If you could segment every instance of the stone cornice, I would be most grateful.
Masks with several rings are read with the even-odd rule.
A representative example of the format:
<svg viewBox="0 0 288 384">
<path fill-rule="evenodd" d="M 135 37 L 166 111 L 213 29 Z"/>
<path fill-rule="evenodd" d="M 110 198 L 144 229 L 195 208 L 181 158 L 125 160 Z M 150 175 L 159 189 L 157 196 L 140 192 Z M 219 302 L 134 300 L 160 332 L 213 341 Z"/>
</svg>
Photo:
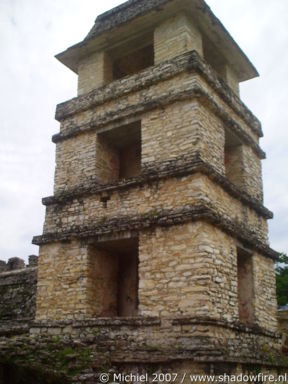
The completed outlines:
<svg viewBox="0 0 288 384">
<path fill-rule="evenodd" d="M 171 177 L 179 177 L 192 174 L 198 172 L 205 174 L 212 180 L 219 185 L 228 193 L 248 206 L 256 211 L 260 215 L 266 219 L 271 219 L 274 215 L 257 200 L 253 198 L 244 191 L 232 183 L 224 176 L 219 173 L 210 165 L 202 160 L 199 153 L 195 153 L 188 156 L 182 156 L 178 158 L 158 163 L 154 162 L 144 164 L 142 171 L 142 175 L 135 178 L 119 180 L 106 184 L 101 184 L 97 181 L 91 182 L 90 185 L 79 186 L 66 192 L 61 193 L 57 195 L 48 197 L 42 199 L 42 203 L 47 206 L 54 204 L 64 204 L 73 199 L 97 193 L 110 192 L 133 188 L 142 185 Z"/>
<path fill-rule="evenodd" d="M 69 326 L 76 329 L 86 328 L 109 327 L 117 327 L 115 328 L 130 327 L 134 328 L 143 327 L 153 327 L 157 326 L 161 327 L 164 325 L 165 329 L 168 325 L 174 326 L 197 325 L 209 325 L 231 329 L 235 330 L 242 333 L 261 335 L 277 339 L 282 337 L 280 333 L 272 332 L 265 329 L 257 325 L 248 325 L 234 321 L 229 321 L 212 317 L 198 316 L 168 317 L 160 318 L 162 317 L 154 317 L 139 316 L 135 317 L 101 317 L 82 320 L 64 320 L 60 321 L 48 320 L 35 320 L 30 323 L 30 328 L 42 328 L 46 329 L 51 328 L 65 328 Z"/>
<path fill-rule="evenodd" d="M 96 20 L 94 25 L 84 40 L 85 41 L 93 39 L 97 36 L 118 26 L 124 23 L 126 23 L 137 17 L 160 7 L 172 0 L 148 0 L 143 1 L 135 0 L 129 0 L 109 10 L 104 13 L 97 16 Z"/>
<path fill-rule="evenodd" d="M 94 317 L 90 319 L 76 320 L 34 320 L 30 327 L 35 328 L 64 328 L 68 326 L 72 326 L 74 328 L 78 328 L 103 327 L 111 327 L 109 326 L 118 327 L 140 327 L 161 326 L 161 317 L 136 316 L 134 317 Z"/>
<path fill-rule="evenodd" d="M 162 108 L 175 102 L 196 99 L 209 108 L 223 121 L 225 125 L 239 137 L 240 137 L 245 144 L 249 145 L 260 159 L 264 159 L 266 157 L 265 153 L 250 135 L 242 129 L 242 127 L 233 119 L 229 115 L 224 109 L 217 104 L 209 94 L 200 87 L 194 85 L 193 88 L 178 92 L 170 92 L 160 97 L 152 97 L 148 100 L 144 100 L 140 103 L 108 112 L 101 117 L 97 116 L 91 118 L 89 123 L 80 125 L 71 123 L 69 127 L 65 132 L 54 135 L 52 139 L 54 143 L 69 139 L 84 132 L 96 130 L 99 128 L 114 122 L 119 122 L 120 125 L 122 120 L 133 115 L 133 117 L 146 111 Z"/>
<path fill-rule="evenodd" d="M 110 219 L 102 218 L 98 221 L 84 226 L 71 226 L 70 231 L 61 231 L 53 233 L 47 233 L 33 238 L 32 243 L 36 245 L 40 245 L 62 241 L 69 241 L 74 238 L 81 239 L 93 238 L 96 242 L 98 237 L 105 235 L 131 231 L 141 231 L 157 227 L 167 227 L 181 224 L 189 222 L 202 221 L 206 221 L 222 230 L 229 235 L 237 239 L 247 247 L 257 251 L 267 257 L 274 259 L 278 259 L 279 253 L 262 243 L 256 236 L 256 235 L 246 228 L 245 225 L 240 223 L 235 220 L 231 220 L 219 213 L 212 205 L 205 202 L 193 205 L 177 210 L 163 210 L 159 212 L 154 210 L 141 215 L 115 217 Z"/>
<path fill-rule="evenodd" d="M 77 113 L 83 112 L 89 109 L 133 92 L 135 92 L 173 77 L 184 71 L 194 72 L 202 75 L 209 84 L 217 93 L 234 111 L 239 117 L 243 119 L 252 130 L 259 136 L 263 136 L 260 122 L 230 88 L 217 74 L 214 69 L 201 58 L 196 51 L 191 51 L 170 60 L 166 61 L 142 71 L 134 75 L 118 80 L 96 89 L 86 94 L 72 99 L 57 106 L 55 117 L 59 122 Z"/>
</svg>

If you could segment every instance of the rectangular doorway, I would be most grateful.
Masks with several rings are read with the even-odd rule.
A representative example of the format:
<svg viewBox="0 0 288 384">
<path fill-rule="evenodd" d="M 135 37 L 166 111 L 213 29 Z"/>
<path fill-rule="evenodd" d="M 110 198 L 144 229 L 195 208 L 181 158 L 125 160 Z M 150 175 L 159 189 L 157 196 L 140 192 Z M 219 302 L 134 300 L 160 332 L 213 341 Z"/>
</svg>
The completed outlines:
<svg viewBox="0 0 288 384">
<path fill-rule="evenodd" d="M 137 316 L 138 312 L 138 266 L 139 262 L 138 249 L 138 238 L 123 239 L 99 242 L 92 246 L 91 251 L 91 258 L 93 261 L 90 265 L 91 271 L 90 275 L 91 281 L 90 286 L 93 286 L 92 293 L 94 297 L 91 302 L 96 303 L 95 315 L 99 317 L 130 317 Z"/>
</svg>

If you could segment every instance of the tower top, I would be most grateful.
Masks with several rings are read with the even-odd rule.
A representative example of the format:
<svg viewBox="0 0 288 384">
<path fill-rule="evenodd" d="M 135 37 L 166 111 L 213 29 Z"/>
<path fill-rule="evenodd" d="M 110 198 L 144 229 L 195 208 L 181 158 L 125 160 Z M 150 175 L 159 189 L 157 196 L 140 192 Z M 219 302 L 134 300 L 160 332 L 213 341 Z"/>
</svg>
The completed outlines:
<svg viewBox="0 0 288 384">
<path fill-rule="evenodd" d="M 164 21 L 182 12 L 190 19 L 200 32 L 209 56 L 216 62 L 225 61 L 233 70 L 239 82 L 245 81 L 258 76 L 258 72 L 250 61 L 209 7 L 203 0 L 130 0 L 98 16 L 95 21 L 94 25 L 84 40 L 69 48 L 56 56 L 57 59 L 76 73 L 78 73 L 79 64 L 83 58 L 98 51 L 116 49 L 124 42 L 131 43 L 131 41 L 141 39 L 147 39 L 152 35 L 155 28 Z"/>
</svg>

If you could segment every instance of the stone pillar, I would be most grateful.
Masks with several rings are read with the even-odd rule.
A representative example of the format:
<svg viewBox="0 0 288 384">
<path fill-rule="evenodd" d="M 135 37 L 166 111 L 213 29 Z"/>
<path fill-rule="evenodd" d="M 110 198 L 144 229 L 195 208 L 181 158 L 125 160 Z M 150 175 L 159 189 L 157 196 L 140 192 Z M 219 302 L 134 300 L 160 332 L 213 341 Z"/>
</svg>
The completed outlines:
<svg viewBox="0 0 288 384">
<path fill-rule="evenodd" d="M 96 88 L 100 87 L 113 79 L 113 70 L 112 61 L 107 53 L 103 52 L 96 52 L 87 57 L 80 62 L 78 69 L 78 95 L 82 95 L 91 91 Z"/>
<path fill-rule="evenodd" d="M 155 65 L 161 62 L 172 58 L 192 50 L 196 50 L 200 56 L 203 56 L 202 37 L 200 32 L 194 24 L 184 13 L 180 13 L 164 22 L 157 27 L 154 32 L 154 43 Z"/>
<path fill-rule="evenodd" d="M 243 159 L 244 169 L 245 187 L 245 191 L 253 197 L 262 202 L 263 200 L 263 194 L 262 171 L 262 166 L 261 161 L 250 146 L 246 145 L 243 145 Z"/>
<path fill-rule="evenodd" d="M 225 149 L 225 170 L 226 176 L 232 183 L 241 188 L 244 188 L 245 184 L 244 166 L 243 161 L 243 147 L 242 145 L 238 145 L 231 148 Z"/>
<path fill-rule="evenodd" d="M 25 264 L 24 260 L 21 259 L 17 257 L 13 257 L 8 260 L 7 266 L 9 271 L 21 269 L 25 268 Z"/>
<path fill-rule="evenodd" d="M 65 243 L 56 243 L 41 245 L 39 252 L 38 279 L 37 292 L 36 315 L 36 320 L 45 320 L 49 319 L 58 320 L 63 320 L 82 319 L 90 315 L 87 294 L 88 264 L 88 253 L 87 246 L 76 240 Z"/>
</svg>

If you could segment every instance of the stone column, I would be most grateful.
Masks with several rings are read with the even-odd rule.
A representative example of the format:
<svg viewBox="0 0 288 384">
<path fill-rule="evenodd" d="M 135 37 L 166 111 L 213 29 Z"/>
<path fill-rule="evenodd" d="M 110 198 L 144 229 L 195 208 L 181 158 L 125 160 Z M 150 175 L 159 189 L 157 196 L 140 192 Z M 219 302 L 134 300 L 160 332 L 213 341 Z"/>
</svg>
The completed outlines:
<svg viewBox="0 0 288 384">
<path fill-rule="evenodd" d="M 203 56 L 202 37 L 198 29 L 192 21 L 183 13 L 180 13 L 175 16 L 165 21 L 156 28 L 154 32 L 154 43 L 155 65 L 161 62 L 172 58 L 192 50 L 196 50 L 200 56 Z"/>
<path fill-rule="evenodd" d="M 111 81 L 113 77 L 113 70 L 112 61 L 107 53 L 103 52 L 97 52 L 92 54 L 81 61 L 78 68 L 78 95 L 82 95 Z"/>
</svg>

